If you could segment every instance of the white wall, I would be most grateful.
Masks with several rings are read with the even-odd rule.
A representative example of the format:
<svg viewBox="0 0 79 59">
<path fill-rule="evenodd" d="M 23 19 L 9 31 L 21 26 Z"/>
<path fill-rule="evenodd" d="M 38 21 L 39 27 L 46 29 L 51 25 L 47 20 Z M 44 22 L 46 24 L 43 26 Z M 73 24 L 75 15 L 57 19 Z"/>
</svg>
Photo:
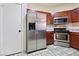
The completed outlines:
<svg viewBox="0 0 79 59">
<path fill-rule="evenodd" d="M 27 50 L 26 49 L 26 20 L 27 8 L 27 4 L 22 4 L 22 36 L 23 42 L 22 40 L 23 46 L 23 51 Z"/>
<path fill-rule="evenodd" d="M 0 53 L 1 53 L 2 43 L 2 4 L 0 4 Z M 0 54 L 0 55 L 1 55 L 1 54 Z"/>
</svg>

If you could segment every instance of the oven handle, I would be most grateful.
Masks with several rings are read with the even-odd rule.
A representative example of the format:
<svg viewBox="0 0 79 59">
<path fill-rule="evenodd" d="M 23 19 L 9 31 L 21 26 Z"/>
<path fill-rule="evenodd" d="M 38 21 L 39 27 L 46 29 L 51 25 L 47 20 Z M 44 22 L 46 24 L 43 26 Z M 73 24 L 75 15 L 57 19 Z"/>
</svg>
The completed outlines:
<svg viewBox="0 0 79 59">
<path fill-rule="evenodd" d="M 70 35 L 67 33 L 57 33 L 55 34 L 64 35 Z"/>
</svg>

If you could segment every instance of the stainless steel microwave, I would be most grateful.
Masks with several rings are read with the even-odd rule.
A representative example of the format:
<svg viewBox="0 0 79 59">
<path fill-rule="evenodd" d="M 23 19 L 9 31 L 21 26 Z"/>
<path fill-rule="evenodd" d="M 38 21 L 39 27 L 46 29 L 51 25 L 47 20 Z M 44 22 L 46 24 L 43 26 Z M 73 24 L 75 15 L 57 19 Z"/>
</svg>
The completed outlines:
<svg viewBox="0 0 79 59">
<path fill-rule="evenodd" d="M 68 22 L 68 17 L 55 17 L 54 20 L 54 24 L 67 24 Z"/>
</svg>

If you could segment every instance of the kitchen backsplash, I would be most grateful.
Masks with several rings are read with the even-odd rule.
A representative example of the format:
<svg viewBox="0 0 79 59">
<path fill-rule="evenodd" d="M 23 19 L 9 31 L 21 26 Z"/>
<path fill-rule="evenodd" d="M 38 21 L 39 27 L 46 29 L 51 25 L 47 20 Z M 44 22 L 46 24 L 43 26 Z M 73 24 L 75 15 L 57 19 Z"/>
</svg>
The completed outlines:
<svg viewBox="0 0 79 59">
<path fill-rule="evenodd" d="M 46 27 L 46 31 L 54 31 L 54 25 L 47 25 Z"/>
<path fill-rule="evenodd" d="M 75 22 L 77 23 L 71 23 L 71 26 L 79 27 L 79 22 Z"/>
</svg>

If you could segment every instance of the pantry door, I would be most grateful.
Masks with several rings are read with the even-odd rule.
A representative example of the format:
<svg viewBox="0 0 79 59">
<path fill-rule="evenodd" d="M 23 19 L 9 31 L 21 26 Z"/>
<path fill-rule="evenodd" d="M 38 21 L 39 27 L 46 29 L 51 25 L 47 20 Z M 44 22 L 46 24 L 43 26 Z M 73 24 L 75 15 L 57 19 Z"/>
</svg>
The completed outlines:
<svg viewBox="0 0 79 59">
<path fill-rule="evenodd" d="M 1 45 L 2 41 L 2 4 L 0 2 L 0 53 L 1 51 L 2 43 Z M 0 54 L 1 56 L 1 52 Z"/>
<path fill-rule="evenodd" d="M 9 55 L 15 53 L 21 52 L 22 50 L 22 44 L 21 31 L 21 4 L 3 4 L 3 35 L 2 48 L 2 54 L 5 55 Z"/>
</svg>

